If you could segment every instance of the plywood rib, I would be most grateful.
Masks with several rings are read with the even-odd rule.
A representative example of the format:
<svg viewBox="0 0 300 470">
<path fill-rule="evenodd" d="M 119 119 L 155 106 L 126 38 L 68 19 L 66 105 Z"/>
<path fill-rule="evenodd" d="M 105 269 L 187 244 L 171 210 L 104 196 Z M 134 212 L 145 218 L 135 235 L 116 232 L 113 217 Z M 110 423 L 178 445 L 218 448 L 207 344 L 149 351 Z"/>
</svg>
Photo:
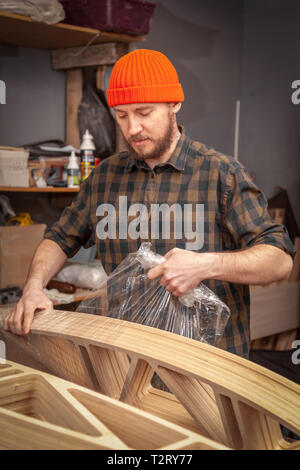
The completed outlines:
<svg viewBox="0 0 300 470">
<path fill-rule="evenodd" d="M 201 383 L 193 377 L 189 377 L 167 369 L 162 367 L 158 367 L 157 372 L 160 377 L 163 381 L 193 417 L 198 424 L 202 433 L 208 437 L 212 436 L 219 442 L 227 444 L 227 439 L 219 411 L 216 402 L 215 398 L 211 392 L 210 387 L 206 384 Z"/>
<path fill-rule="evenodd" d="M 4 364 L 0 364 L 0 372 L 7 372 L 0 377 L 0 449 L 115 449 L 119 450 L 142 449 L 180 449 L 184 447 L 210 449 L 227 449 L 208 439 L 154 416 L 108 397 L 42 372 L 8 361 Z"/>
<path fill-rule="evenodd" d="M 286 443 L 282 441 L 279 424 L 284 425 L 296 434 L 300 434 L 300 387 L 291 381 L 254 363 L 222 350 L 181 336 L 153 328 L 105 317 L 53 310 L 40 312 L 35 316 L 30 337 L 31 345 L 38 336 L 39 352 L 45 359 L 44 337 L 46 346 L 49 339 L 63 341 L 73 344 L 80 367 L 84 369 L 85 376 L 73 374 L 80 385 L 88 384 L 93 388 L 145 410 L 150 410 L 159 417 L 166 417 L 175 423 L 207 436 L 217 442 L 235 448 L 286 448 Z M 157 390 L 151 386 L 151 378 L 155 371 L 172 393 Z M 8 347 L 8 358 L 13 359 L 14 350 Z M 64 377 L 63 366 L 61 375 L 56 369 L 56 374 Z M 62 363 L 71 359 L 61 357 Z M 8 333 L 4 334 L 4 338 L 8 341 Z M 43 363 L 48 366 L 46 359 Z"/>
<path fill-rule="evenodd" d="M 120 398 L 124 402 L 135 405 L 137 400 L 141 400 L 147 393 L 150 387 L 150 383 L 154 372 L 152 367 L 145 361 L 140 359 L 136 361 L 132 361 L 126 380 L 124 380 L 124 384 Z"/>
</svg>

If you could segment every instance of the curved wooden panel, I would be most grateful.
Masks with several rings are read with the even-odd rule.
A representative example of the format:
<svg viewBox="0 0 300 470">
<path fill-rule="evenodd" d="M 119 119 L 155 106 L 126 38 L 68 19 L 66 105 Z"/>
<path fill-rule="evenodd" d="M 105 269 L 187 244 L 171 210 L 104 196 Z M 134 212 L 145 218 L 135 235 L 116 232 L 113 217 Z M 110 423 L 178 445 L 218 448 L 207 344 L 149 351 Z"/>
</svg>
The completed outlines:
<svg viewBox="0 0 300 470">
<path fill-rule="evenodd" d="M 192 432 L 130 406 L 64 380 L 9 361 L 0 365 L 0 449 L 102 449 L 130 450 L 135 449 L 185 449 L 189 448 L 202 449 L 226 450 L 225 447 Z"/>
<path fill-rule="evenodd" d="M 284 441 L 280 429 L 280 424 L 300 435 L 300 386 L 256 364 L 217 348 L 190 339 L 157 329 L 105 317 L 53 310 L 40 312 L 36 315 L 29 338 L 30 344 L 39 336 L 39 354 L 43 356 L 44 365 L 49 368 L 46 351 L 48 339 L 70 341 L 76 348 L 76 358 L 72 358 L 85 372 L 85 382 L 94 389 L 133 405 L 207 437 L 218 443 L 237 449 L 277 449 L 297 447 L 297 443 L 293 444 Z M 168 388 L 169 392 L 156 389 L 151 384 L 154 371 Z M 26 349 L 24 339 L 2 332 L 2 336 L 6 341 L 12 336 Z M 70 361 L 70 351 L 65 353 L 60 350 L 60 362 Z M 12 359 L 17 347 L 11 348 L 7 345 L 8 358 Z M 65 373 L 63 366 L 59 372 L 56 367 L 55 374 L 64 377 Z"/>
</svg>

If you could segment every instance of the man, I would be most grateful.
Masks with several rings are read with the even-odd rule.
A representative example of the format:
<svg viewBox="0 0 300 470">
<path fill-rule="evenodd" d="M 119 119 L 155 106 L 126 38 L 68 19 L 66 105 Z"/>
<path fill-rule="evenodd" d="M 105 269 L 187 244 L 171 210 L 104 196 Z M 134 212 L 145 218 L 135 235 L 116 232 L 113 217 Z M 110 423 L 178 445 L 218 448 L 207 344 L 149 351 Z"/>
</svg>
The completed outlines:
<svg viewBox="0 0 300 470">
<path fill-rule="evenodd" d="M 249 284 L 265 284 L 288 278 L 292 267 L 293 246 L 284 227 L 274 222 L 268 214 L 266 200 L 240 163 L 190 139 L 182 127 L 178 127 L 176 117 L 184 97 L 175 68 L 162 53 L 149 50 L 137 50 L 122 57 L 113 68 L 107 93 L 108 103 L 113 109 L 129 150 L 105 159 L 82 184 L 80 191 L 71 205 L 65 209 L 59 221 L 48 230 L 34 257 L 23 295 L 17 306 L 6 318 L 5 327 L 18 335 L 29 333 L 35 310 L 51 306 L 42 289 L 70 257 L 82 246 L 89 247 L 96 243 L 101 261 L 108 275 L 129 253 L 137 251 L 141 241 L 150 240 L 155 251 L 166 256 L 166 261 L 148 272 L 149 279 L 161 278 L 160 283 L 176 296 L 183 294 L 203 281 L 230 307 L 231 315 L 220 347 L 248 358 L 249 346 Z M 173 215 L 173 230 L 166 222 Z M 138 209 L 140 216 L 134 219 Z"/>
</svg>

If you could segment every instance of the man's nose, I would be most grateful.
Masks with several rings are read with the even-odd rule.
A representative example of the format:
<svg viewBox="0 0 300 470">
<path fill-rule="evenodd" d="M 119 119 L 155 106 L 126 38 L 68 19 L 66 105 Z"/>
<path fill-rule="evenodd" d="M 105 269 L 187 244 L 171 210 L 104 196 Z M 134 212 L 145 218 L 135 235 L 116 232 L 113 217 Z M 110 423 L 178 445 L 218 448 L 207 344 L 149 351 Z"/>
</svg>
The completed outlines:
<svg viewBox="0 0 300 470">
<path fill-rule="evenodd" d="M 130 136 L 133 136 L 139 134 L 141 131 L 142 133 L 143 128 L 139 119 L 134 117 L 130 117 L 129 120 L 129 126 L 128 131 Z"/>
</svg>

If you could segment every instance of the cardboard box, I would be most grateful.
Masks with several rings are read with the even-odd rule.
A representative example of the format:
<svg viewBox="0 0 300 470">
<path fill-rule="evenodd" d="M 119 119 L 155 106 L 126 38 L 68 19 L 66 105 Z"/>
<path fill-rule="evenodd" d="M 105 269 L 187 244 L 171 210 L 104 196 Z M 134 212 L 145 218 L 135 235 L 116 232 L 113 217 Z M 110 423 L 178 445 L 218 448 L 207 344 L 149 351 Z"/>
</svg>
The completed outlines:
<svg viewBox="0 0 300 470">
<path fill-rule="evenodd" d="M 43 239 L 44 233 L 46 228 L 46 224 L 33 224 L 35 225 L 19 226 L 14 226 L 0 227 L 0 288 L 3 288 L 15 286 L 23 288 L 35 250 Z"/>
<path fill-rule="evenodd" d="M 29 151 L 21 148 L 0 147 L 0 186 L 29 187 L 28 167 L 28 163 Z"/>
</svg>

